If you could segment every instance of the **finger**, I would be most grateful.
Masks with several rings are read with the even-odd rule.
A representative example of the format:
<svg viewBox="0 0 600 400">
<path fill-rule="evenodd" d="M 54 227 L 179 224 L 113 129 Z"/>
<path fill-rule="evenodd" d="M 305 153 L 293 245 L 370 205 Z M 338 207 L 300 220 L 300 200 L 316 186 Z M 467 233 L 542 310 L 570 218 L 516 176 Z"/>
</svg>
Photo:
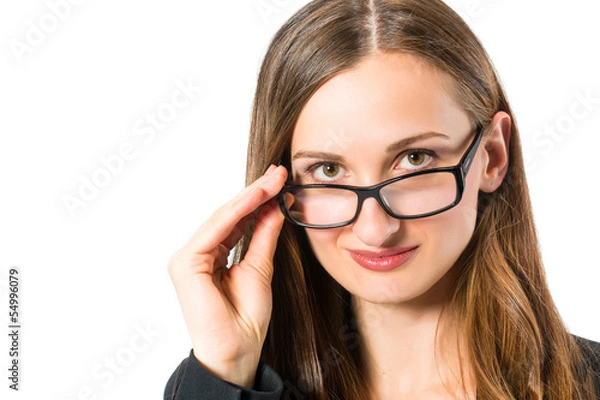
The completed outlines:
<svg viewBox="0 0 600 400">
<path fill-rule="evenodd" d="M 270 281 L 273 271 L 272 263 L 279 235 L 284 221 L 284 217 L 274 200 L 272 200 L 265 204 L 257 218 L 257 222 L 254 229 L 252 238 L 245 256 L 243 262 L 246 265 L 256 269 Z"/>
<path fill-rule="evenodd" d="M 180 280 L 184 277 L 194 276 L 200 274 L 207 274 L 211 275 L 219 269 L 227 267 L 229 251 L 225 246 L 219 245 L 208 252 L 201 254 L 187 252 L 182 249 L 174 253 L 170 258 L 168 262 L 168 271 L 170 276 L 174 283 Z"/>
<path fill-rule="evenodd" d="M 259 208 L 252 213 L 242 219 L 234 228 L 230 234 L 222 243 L 224 245 L 230 250 L 235 246 L 244 234 L 250 222 L 252 222 L 256 216 L 260 212 L 261 208 Z M 285 197 L 287 206 L 290 207 L 295 201 L 294 197 L 290 194 L 286 192 Z"/>
<path fill-rule="evenodd" d="M 223 206 L 212 215 L 196 232 L 189 241 L 187 246 L 197 253 L 205 253 L 227 240 L 227 239 L 236 228 L 241 232 L 240 222 L 247 223 L 248 221 L 241 221 L 246 217 L 253 213 L 264 203 L 275 196 L 279 192 L 283 186 L 287 175 L 287 170 L 283 167 L 278 167 L 271 170 L 270 173 L 264 175 L 241 192 L 232 200 Z"/>
<path fill-rule="evenodd" d="M 246 216 L 239 221 L 233 229 L 229 236 L 221 243 L 230 250 L 234 248 L 234 247 L 245 233 L 250 223 L 254 220 L 256 216 L 259 212 L 261 208 L 259 206 L 259 209 Z"/>
</svg>

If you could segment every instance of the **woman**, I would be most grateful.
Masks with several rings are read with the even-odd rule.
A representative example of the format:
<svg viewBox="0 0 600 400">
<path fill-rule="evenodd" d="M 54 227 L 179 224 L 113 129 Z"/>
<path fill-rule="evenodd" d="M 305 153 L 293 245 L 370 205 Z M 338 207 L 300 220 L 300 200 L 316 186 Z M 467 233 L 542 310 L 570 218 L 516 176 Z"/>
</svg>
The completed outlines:
<svg viewBox="0 0 600 400">
<path fill-rule="evenodd" d="M 219 398 L 386 399 L 390 398 L 593 399 L 600 369 L 598 344 L 569 335 L 556 310 L 546 284 L 532 218 L 516 122 L 487 54 L 468 27 L 449 7 L 437 0 L 335 0 L 310 2 L 278 31 L 264 59 L 256 91 L 247 166 L 248 187 L 214 214 L 172 258 L 169 265 L 194 349 L 166 384 L 165 399 Z M 227 256 L 238 242 L 235 266 L 226 269 Z"/>
</svg>

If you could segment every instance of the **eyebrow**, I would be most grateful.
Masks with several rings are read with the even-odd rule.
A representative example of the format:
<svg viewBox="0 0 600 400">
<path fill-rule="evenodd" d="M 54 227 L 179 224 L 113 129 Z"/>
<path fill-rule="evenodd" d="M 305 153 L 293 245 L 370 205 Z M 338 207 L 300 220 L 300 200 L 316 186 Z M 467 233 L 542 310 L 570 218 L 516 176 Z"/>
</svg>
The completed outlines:
<svg viewBox="0 0 600 400">
<path fill-rule="evenodd" d="M 387 146 L 386 153 L 391 153 L 399 151 L 401 149 L 409 146 L 416 142 L 422 141 L 434 137 L 439 137 L 448 140 L 451 138 L 447 135 L 439 132 L 428 131 L 406 138 L 402 139 Z M 336 162 L 344 161 L 344 157 L 340 155 L 332 153 L 318 151 L 300 150 L 293 155 L 292 160 L 303 158 L 324 159 Z"/>
<path fill-rule="evenodd" d="M 391 144 L 385 149 L 387 153 L 395 152 L 401 149 L 409 146 L 416 142 L 428 139 L 434 137 L 439 137 L 450 141 L 450 137 L 447 135 L 439 132 L 431 131 L 427 131 L 398 141 Z"/>
</svg>

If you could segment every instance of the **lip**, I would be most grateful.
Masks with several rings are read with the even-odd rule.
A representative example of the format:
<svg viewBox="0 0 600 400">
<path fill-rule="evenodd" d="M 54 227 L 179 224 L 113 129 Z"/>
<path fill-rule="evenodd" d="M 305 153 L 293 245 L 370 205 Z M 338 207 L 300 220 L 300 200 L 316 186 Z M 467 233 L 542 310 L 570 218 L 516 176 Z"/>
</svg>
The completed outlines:
<svg viewBox="0 0 600 400">
<path fill-rule="evenodd" d="M 349 254 L 355 262 L 364 268 L 374 271 L 389 271 L 397 268 L 401 266 L 411 259 L 415 252 L 418 246 L 413 246 L 411 247 L 407 247 L 391 249 L 377 252 L 364 250 L 352 250 L 348 249 Z"/>
</svg>

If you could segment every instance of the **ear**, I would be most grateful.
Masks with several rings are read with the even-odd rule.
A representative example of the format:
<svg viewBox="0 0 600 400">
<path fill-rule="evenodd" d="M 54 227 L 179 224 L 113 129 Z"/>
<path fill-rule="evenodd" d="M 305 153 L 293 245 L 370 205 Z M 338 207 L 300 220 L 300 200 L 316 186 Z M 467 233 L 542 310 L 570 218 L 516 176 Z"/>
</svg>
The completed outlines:
<svg viewBox="0 0 600 400">
<path fill-rule="evenodd" d="M 484 158 L 484 168 L 482 171 L 482 176 L 480 190 L 490 193 L 496 190 L 502 182 L 508 170 L 509 150 L 511 131 L 511 117 L 505 112 L 501 111 L 495 114 L 491 122 L 492 132 L 488 134 L 482 147 L 485 153 Z"/>
</svg>

